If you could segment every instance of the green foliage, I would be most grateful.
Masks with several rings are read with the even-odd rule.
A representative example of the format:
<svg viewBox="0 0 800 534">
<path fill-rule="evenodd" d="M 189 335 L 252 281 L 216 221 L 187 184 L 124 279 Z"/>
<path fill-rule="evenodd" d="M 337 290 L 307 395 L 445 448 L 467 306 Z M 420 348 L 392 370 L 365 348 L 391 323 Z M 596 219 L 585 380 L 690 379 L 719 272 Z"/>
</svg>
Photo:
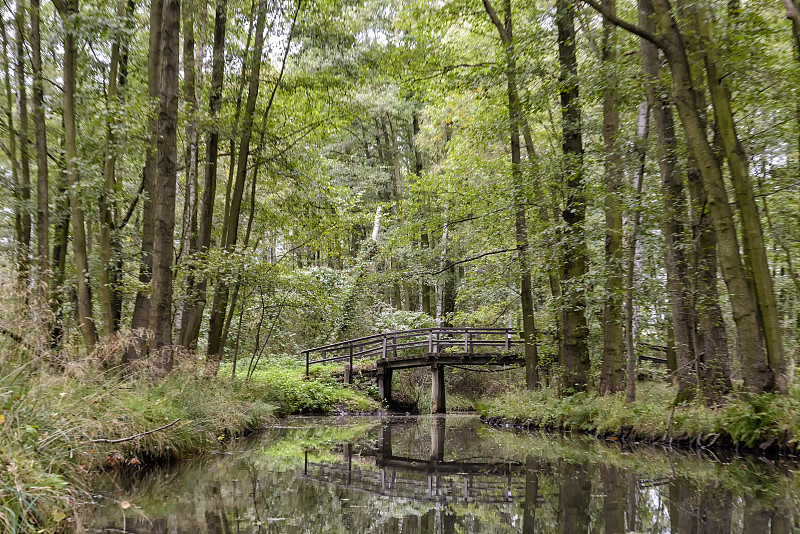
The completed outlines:
<svg viewBox="0 0 800 534">
<path fill-rule="evenodd" d="M 770 444 L 775 441 L 797 448 L 797 436 L 800 429 L 800 420 L 798 416 L 800 408 L 800 398 L 796 389 L 791 395 L 764 394 L 760 395 L 744 395 L 726 407 L 721 414 L 721 429 L 728 433 L 735 442 L 751 447 L 762 444 Z"/>
<path fill-rule="evenodd" d="M 291 357 L 273 359 L 252 374 L 251 380 L 247 387 L 252 388 L 260 400 L 278 407 L 279 414 L 305 413 L 370 412 L 379 409 L 381 405 L 364 394 L 334 380 L 329 372 L 339 366 L 315 366 L 315 376 L 305 378 L 305 362 Z M 220 369 L 220 377 L 230 376 L 231 369 L 228 364 Z M 241 380 L 245 377 L 246 369 L 237 367 L 237 378 Z"/>
<path fill-rule="evenodd" d="M 686 403 L 674 406 L 675 388 L 660 383 L 639 383 L 636 403 L 625 404 L 624 393 L 599 398 L 594 393 L 580 393 L 567 397 L 561 397 L 548 389 L 534 392 L 514 391 L 495 399 L 482 400 L 477 409 L 486 417 L 499 417 L 509 421 L 549 430 L 571 430 L 603 434 L 628 435 L 632 438 L 652 440 L 673 439 L 711 440 L 722 435 L 728 436 L 733 444 L 751 448 L 775 444 L 793 450 L 798 450 L 797 436 L 800 431 L 800 392 L 796 388 L 788 395 L 767 394 L 759 395 L 743 395 L 729 398 L 723 407 L 713 409 L 701 404 Z"/>
</svg>

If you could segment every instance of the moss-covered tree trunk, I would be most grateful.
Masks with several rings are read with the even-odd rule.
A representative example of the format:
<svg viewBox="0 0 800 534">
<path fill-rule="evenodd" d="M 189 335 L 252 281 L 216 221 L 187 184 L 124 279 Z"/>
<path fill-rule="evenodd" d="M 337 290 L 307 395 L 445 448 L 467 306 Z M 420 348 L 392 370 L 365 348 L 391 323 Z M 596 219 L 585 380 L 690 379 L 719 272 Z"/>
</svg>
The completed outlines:
<svg viewBox="0 0 800 534">
<path fill-rule="evenodd" d="M 667 274 L 667 286 L 669 298 L 679 392 L 680 396 L 692 395 L 697 382 L 691 370 L 697 367 L 694 337 L 694 316 L 691 295 L 691 289 L 686 252 L 689 248 L 686 239 L 685 221 L 689 215 L 683 188 L 683 180 L 677 169 L 676 140 L 672 112 L 669 101 L 664 97 L 665 91 L 660 82 L 661 64 L 658 48 L 647 40 L 640 39 L 640 49 L 645 79 L 647 99 L 653 115 L 660 173 L 661 177 L 663 209 L 662 224 L 665 240 L 665 262 Z M 639 13 L 640 26 L 653 32 L 655 26 L 652 17 L 652 12 L 642 8 Z"/>
<path fill-rule="evenodd" d="M 560 71 L 559 77 L 562 131 L 562 145 L 564 176 L 567 192 L 566 204 L 562 216 L 565 223 L 563 262 L 561 279 L 563 295 L 562 302 L 563 329 L 562 340 L 563 347 L 564 387 L 580 392 L 587 387 L 589 366 L 588 335 L 587 321 L 585 316 L 586 296 L 580 285 L 588 271 L 588 254 L 584 226 L 586 210 L 586 197 L 583 167 L 583 154 L 581 109 L 579 97 L 577 50 L 575 25 L 575 4 L 573 0 L 556 0 L 556 18 Z"/>
</svg>

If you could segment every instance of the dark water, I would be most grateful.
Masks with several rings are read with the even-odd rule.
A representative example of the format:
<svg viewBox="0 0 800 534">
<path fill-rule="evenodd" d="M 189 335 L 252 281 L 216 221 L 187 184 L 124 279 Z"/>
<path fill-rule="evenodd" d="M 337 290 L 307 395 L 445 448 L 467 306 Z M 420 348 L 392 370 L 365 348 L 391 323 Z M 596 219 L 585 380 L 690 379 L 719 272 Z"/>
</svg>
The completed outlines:
<svg viewBox="0 0 800 534">
<path fill-rule="evenodd" d="M 290 418 L 255 439 L 248 440 L 215 455 L 135 475 L 121 473 L 104 481 L 95 496 L 96 504 L 80 516 L 78 532 L 225 534 L 232 533 L 601 533 L 775 533 L 800 532 L 800 488 L 796 474 L 798 467 L 789 460 L 768 461 L 751 458 L 724 458 L 643 447 L 631 448 L 591 438 L 517 434 L 485 427 L 473 416 L 406 418 Z"/>
</svg>

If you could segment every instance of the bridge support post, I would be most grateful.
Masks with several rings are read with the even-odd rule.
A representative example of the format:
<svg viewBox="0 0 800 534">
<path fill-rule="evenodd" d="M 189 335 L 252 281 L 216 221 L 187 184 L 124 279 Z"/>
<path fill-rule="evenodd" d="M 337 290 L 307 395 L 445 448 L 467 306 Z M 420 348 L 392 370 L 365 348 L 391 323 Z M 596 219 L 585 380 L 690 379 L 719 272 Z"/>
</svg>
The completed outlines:
<svg viewBox="0 0 800 534">
<path fill-rule="evenodd" d="M 385 423 L 380 427 L 378 439 L 378 452 L 382 455 L 384 459 L 390 459 L 392 456 L 392 438 L 391 425 Z"/>
<path fill-rule="evenodd" d="M 432 413 L 446 413 L 445 397 L 444 366 L 435 362 L 431 367 L 432 388 L 431 391 L 431 409 Z"/>
<path fill-rule="evenodd" d="M 378 368 L 377 380 L 380 400 L 385 402 L 390 403 L 392 399 L 392 394 L 391 389 L 393 370 L 385 368 Z"/>
<path fill-rule="evenodd" d="M 436 462 L 444 462 L 446 418 L 442 416 L 435 416 L 432 421 L 431 434 L 431 461 Z"/>
</svg>

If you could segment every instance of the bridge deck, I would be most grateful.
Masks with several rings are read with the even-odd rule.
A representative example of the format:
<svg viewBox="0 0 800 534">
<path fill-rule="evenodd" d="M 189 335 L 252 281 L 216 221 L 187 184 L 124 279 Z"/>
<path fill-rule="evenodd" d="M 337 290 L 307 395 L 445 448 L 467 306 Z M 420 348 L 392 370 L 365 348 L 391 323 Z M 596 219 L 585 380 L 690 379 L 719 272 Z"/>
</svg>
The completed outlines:
<svg viewBox="0 0 800 534">
<path fill-rule="evenodd" d="M 309 376 L 311 365 L 338 363 L 344 364 L 344 380 L 351 384 L 354 373 L 354 362 L 363 362 L 375 367 L 358 370 L 361 375 L 372 375 L 377 377 L 381 400 L 391 401 L 392 371 L 428 366 L 432 372 L 432 408 L 434 412 L 445 412 L 444 375 L 444 366 L 468 367 L 485 366 L 507 366 L 524 363 L 524 357 L 519 350 L 524 343 L 516 330 L 509 328 L 425 328 L 378 334 L 316 347 L 303 351 L 306 361 L 306 376 Z M 533 343 L 554 342 L 544 333 L 540 333 Z M 665 359 L 641 355 L 639 359 L 667 363 Z"/>
</svg>

